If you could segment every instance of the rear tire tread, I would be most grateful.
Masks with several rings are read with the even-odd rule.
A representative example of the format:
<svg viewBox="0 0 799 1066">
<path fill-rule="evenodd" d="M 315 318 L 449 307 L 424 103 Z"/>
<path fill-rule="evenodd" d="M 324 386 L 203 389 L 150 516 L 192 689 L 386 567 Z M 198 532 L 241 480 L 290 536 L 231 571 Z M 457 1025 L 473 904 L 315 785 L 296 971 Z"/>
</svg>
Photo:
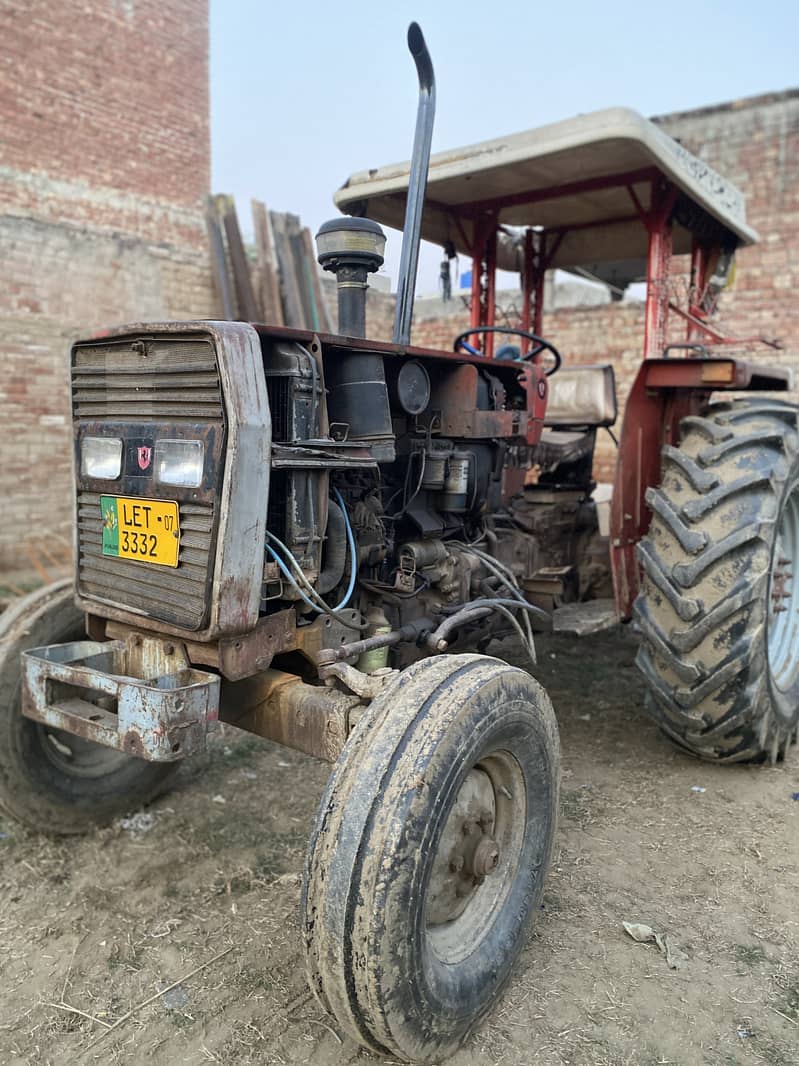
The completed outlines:
<svg viewBox="0 0 799 1066">
<path fill-rule="evenodd" d="M 636 661 L 649 689 L 647 710 L 664 732 L 683 748 L 712 761 L 729 762 L 780 755 L 797 729 L 799 706 L 787 711 L 774 702 L 767 679 L 766 618 L 770 563 L 782 493 L 799 472 L 797 425 L 799 409 L 784 402 L 758 399 L 726 401 L 710 407 L 705 414 L 681 420 L 681 447 L 664 446 L 662 484 L 646 493 L 652 513 L 649 533 L 637 547 L 643 583 L 632 613 L 642 636 Z M 706 542 L 697 552 L 692 532 L 702 533 Z"/>
</svg>

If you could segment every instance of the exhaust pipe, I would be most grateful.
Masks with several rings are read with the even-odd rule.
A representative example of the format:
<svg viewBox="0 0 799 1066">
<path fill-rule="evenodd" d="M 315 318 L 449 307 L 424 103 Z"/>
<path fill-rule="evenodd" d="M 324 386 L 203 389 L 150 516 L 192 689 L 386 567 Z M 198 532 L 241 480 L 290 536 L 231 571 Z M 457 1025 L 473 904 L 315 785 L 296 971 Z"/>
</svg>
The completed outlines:
<svg viewBox="0 0 799 1066">
<path fill-rule="evenodd" d="M 397 301 L 393 337 L 393 343 L 407 346 L 410 340 L 423 208 L 427 181 L 435 110 L 435 78 L 431 59 L 421 30 L 417 22 L 411 22 L 407 36 L 408 46 L 416 65 L 419 83 L 419 100 L 410 171 L 397 291 Z"/>
</svg>

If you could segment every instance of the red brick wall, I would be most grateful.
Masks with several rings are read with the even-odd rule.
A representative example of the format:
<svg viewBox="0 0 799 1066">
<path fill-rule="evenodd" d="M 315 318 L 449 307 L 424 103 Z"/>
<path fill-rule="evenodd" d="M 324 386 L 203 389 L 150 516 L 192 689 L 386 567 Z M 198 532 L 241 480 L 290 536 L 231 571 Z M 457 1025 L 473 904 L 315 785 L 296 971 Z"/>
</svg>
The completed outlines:
<svg viewBox="0 0 799 1066">
<path fill-rule="evenodd" d="M 89 185 L 191 207 L 205 194 L 209 182 L 208 51 L 207 0 L 57 0 L 4 0 L 2 15 L 0 121 L 3 131 L 3 166 L 46 174 L 52 179 L 83 180 Z"/>
<path fill-rule="evenodd" d="M 130 320 L 205 317 L 216 313 L 204 225 L 204 201 L 209 185 L 208 55 L 207 0 L 58 0 L 6 0 L 0 13 L 0 415 L 4 457 L 0 473 L 3 520 L 0 524 L 0 569 L 26 568 L 25 544 L 70 525 L 70 443 L 66 357 L 71 339 L 105 325 Z"/>
<path fill-rule="evenodd" d="M 746 195 L 747 221 L 759 232 L 760 243 L 738 253 L 734 284 L 721 296 L 718 322 L 729 335 L 763 335 L 779 338 L 784 346 L 778 353 L 762 349 L 749 358 L 799 368 L 799 90 L 741 101 L 728 105 L 663 117 L 657 120 L 668 133 L 739 186 Z M 614 365 L 622 404 L 640 361 L 643 335 L 643 305 L 626 303 L 561 310 L 544 315 L 544 331 L 571 363 L 610 362 Z M 418 344 L 449 348 L 455 334 L 468 323 L 464 312 L 450 318 L 417 324 L 412 339 Z M 601 433 L 594 476 L 611 481 L 616 452 L 608 436 Z"/>
<path fill-rule="evenodd" d="M 69 430 L 66 363 L 70 340 L 105 324 L 136 319 L 207 317 L 218 313 L 210 273 L 202 210 L 209 179 L 207 0 L 120 0 L 114 4 L 93 0 L 5 0 L 0 17 L 0 405 L 4 462 L 0 467 L 0 497 L 5 508 L 0 529 L 0 570 L 27 565 L 19 544 L 69 524 Z M 735 287 L 723 296 L 721 321 L 733 333 L 769 332 L 786 342 L 776 361 L 796 365 L 799 346 L 796 251 L 799 247 L 799 91 L 663 118 L 663 126 L 746 191 L 748 218 L 761 235 L 761 244 L 740 254 Z M 640 358 L 643 308 L 634 304 L 557 311 L 545 316 L 545 330 L 571 361 L 611 361 L 616 366 L 622 400 Z M 466 314 L 416 325 L 414 342 L 448 349 Z M 369 335 L 390 338 L 393 309 L 390 299 L 376 294 L 368 304 Z M 604 442 L 598 451 L 597 476 L 607 480 L 612 473 L 613 449 Z"/>
</svg>

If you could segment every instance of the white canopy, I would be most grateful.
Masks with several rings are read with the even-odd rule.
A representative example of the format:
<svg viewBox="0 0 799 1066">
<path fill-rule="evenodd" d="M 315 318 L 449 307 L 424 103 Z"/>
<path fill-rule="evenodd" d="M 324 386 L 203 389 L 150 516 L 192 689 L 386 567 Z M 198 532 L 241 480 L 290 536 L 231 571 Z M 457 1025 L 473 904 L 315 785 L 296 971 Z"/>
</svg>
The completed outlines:
<svg viewBox="0 0 799 1066">
<path fill-rule="evenodd" d="M 722 226 L 735 244 L 753 244 L 758 236 L 745 222 L 744 198 L 740 190 L 638 113 L 627 108 L 611 108 L 456 150 L 441 152 L 431 157 L 421 237 L 438 244 L 451 240 L 461 254 L 472 254 L 474 218 L 496 209 L 499 223 L 511 227 L 540 227 L 565 231 L 551 266 L 570 268 L 624 260 L 645 261 L 648 235 L 636 212 L 629 185 L 644 208 L 649 207 L 652 176 L 660 173 L 677 187 L 684 196 L 674 229 L 674 253 L 691 251 L 691 229 L 703 223 L 695 204 Z M 335 203 L 344 214 L 365 216 L 400 230 L 403 226 L 409 171 L 408 162 L 357 172 L 335 193 Z M 506 269 L 518 269 L 518 257 L 510 241 L 504 240 L 497 265 Z"/>
</svg>

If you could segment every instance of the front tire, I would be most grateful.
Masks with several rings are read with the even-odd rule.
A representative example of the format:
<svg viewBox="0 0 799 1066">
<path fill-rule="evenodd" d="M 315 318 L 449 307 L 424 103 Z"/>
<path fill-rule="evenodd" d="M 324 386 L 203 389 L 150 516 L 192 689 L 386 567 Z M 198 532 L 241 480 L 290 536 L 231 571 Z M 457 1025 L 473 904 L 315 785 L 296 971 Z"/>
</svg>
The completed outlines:
<svg viewBox="0 0 799 1066">
<path fill-rule="evenodd" d="M 21 715 L 21 653 L 30 648 L 84 639 L 84 616 L 75 606 L 71 582 L 62 581 L 40 589 L 9 607 L 0 618 L 0 809 L 37 832 L 65 835 L 80 833 L 106 823 L 151 800 L 166 787 L 177 769 L 177 764 L 148 763 L 120 752 L 41 725 Z"/>
<path fill-rule="evenodd" d="M 662 730 L 683 748 L 704 759 L 721 762 L 754 760 L 768 755 L 775 762 L 795 734 L 799 717 L 799 574 L 793 579 L 799 559 L 799 442 L 796 407 L 769 397 L 714 404 L 703 416 L 683 419 L 681 446 L 663 448 L 662 484 L 646 493 L 652 516 L 648 535 L 638 547 L 644 577 L 633 615 L 642 633 L 637 663 L 649 688 L 647 708 Z"/>
<path fill-rule="evenodd" d="M 558 791 L 559 744 L 555 718 L 545 691 L 523 671 L 486 656 L 463 654 L 423 660 L 409 667 L 367 710 L 332 772 L 309 847 L 303 891 L 303 927 L 310 984 L 322 1004 L 354 1038 L 372 1050 L 408 1061 L 435 1062 L 453 1053 L 488 1009 L 509 976 L 530 921 L 539 906 L 554 839 Z"/>
</svg>

